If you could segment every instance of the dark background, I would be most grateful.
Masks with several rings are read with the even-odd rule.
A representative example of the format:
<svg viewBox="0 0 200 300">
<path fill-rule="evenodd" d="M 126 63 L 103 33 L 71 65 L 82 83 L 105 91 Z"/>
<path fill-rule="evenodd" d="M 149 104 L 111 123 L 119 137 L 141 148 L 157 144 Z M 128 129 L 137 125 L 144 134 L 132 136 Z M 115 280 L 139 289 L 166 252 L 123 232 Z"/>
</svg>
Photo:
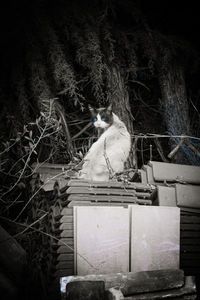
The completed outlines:
<svg viewBox="0 0 200 300">
<path fill-rule="evenodd" d="M 119 67 L 130 97 L 129 115 L 124 114 L 124 103 L 116 103 L 115 108 L 116 112 L 136 135 L 150 133 L 169 134 L 169 123 L 162 109 L 162 95 L 159 83 L 159 69 L 157 59 L 154 52 L 149 45 L 148 34 L 153 32 L 155 38 L 160 39 L 163 49 L 169 49 L 173 52 L 172 59 L 166 62 L 164 73 L 171 65 L 176 69 L 177 62 L 184 67 L 185 87 L 188 98 L 189 116 L 191 128 L 190 134 L 198 138 L 200 133 L 200 89 L 199 85 L 200 71 L 200 54 L 199 35 L 200 23 L 198 1 L 186 1 L 104 0 L 77 0 L 73 1 L 65 0 L 52 1 L 42 0 L 31 1 L 27 0 L 12 1 L 8 0 L 0 3 L 0 142 L 1 152 L 5 152 L 1 159 L 1 167 L 0 174 L 1 188 L 0 192 L 1 200 L 0 215 L 13 221 L 23 208 L 30 197 L 30 169 L 25 169 L 24 175 L 13 190 L 4 196 L 15 184 L 19 177 L 20 172 L 24 167 L 24 163 L 21 159 L 31 148 L 26 138 L 37 138 L 38 132 L 32 124 L 37 119 L 42 109 L 46 113 L 40 97 L 57 98 L 58 110 L 54 114 L 66 117 L 71 137 L 78 135 L 79 139 L 73 141 L 73 155 L 80 159 L 77 155 L 78 151 L 86 152 L 89 145 L 88 139 L 95 134 L 93 128 L 88 127 L 80 136 L 79 133 L 89 121 L 88 104 L 100 106 L 107 104 L 107 81 L 97 72 L 101 66 L 98 59 L 102 58 L 110 66 L 110 50 L 106 50 L 105 35 L 101 31 L 101 26 L 96 28 L 96 22 L 104 17 L 107 25 L 108 40 L 115 46 L 115 56 L 113 60 Z M 42 140 L 31 157 L 29 165 L 37 161 L 46 161 L 52 163 L 68 163 L 72 157 L 68 148 L 68 136 L 61 129 L 58 134 L 47 139 Z M 138 145 L 138 161 L 139 167 L 149 160 L 150 140 L 141 139 Z M 89 36 L 93 42 L 92 27 L 96 30 L 101 41 L 101 53 L 93 49 L 87 44 Z M 73 89 L 73 78 L 61 76 L 69 71 L 67 62 L 71 66 L 77 80 L 80 94 L 85 98 L 77 97 Z M 134 43 L 136 38 L 136 63 L 137 75 L 134 70 L 127 71 L 132 59 L 131 47 Z M 165 158 L 175 145 L 167 139 L 160 139 Z M 28 226 L 32 221 L 30 217 L 32 208 L 28 207 L 18 220 Z M 12 226 L 4 220 L 6 227 L 12 236 L 22 231 L 21 227 L 16 224 Z M 31 262 L 30 248 L 24 243 L 30 237 L 19 235 L 18 241 L 25 247 Z M 153 160 L 161 160 L 153 143 Z M 199 142 L 189 140 L 198 152 L 200 148 Z M 21 137 L 9 151 L 5 151 L 6 147 Z M 42 250 L 42 245 L 36 245 L 32 252 Z M 21 202 L 9 208 L 10 203 L 17 199 Z M 133 44 L 124 42 L 124 32 Z M 64 32 L 65 25 L 65 13 L 67 26 L 70 28 L 68 33 Z M 182 111 L 178 110 L 177 119 L 182 120 Z M 200 164 L 199 156 L 197 155 L 193 164 Z M 181 134 L 177 130 L 177 126 L 173 124 L 175 134 Z M 87 25 L 84 20 L 84 14 L 88 14 Z M 24 125 L 27 125 L 27 132 L 23 133 Z M 83 42 L 80 33 L 83 28 Z M 72 29 L 75 23 L 77 31 Z M 140 83 L 134 85 L 131 80 Z M 98 57 L 95 61 L 95 51 Z M 98 80 L 103 82 L 98 86 Z M 41 25 L 45 19 L 45 26 Z M 40 257 L 37 265 L 41 263 Z M 65 93 L 65 88 L 70 90 Z M 84 25 L 89 26 L 85 30 Z M 43 261 L 45 266 L 45 255 Z M 76 41 L 76 32 L 78 36 Z"/>
</svg>

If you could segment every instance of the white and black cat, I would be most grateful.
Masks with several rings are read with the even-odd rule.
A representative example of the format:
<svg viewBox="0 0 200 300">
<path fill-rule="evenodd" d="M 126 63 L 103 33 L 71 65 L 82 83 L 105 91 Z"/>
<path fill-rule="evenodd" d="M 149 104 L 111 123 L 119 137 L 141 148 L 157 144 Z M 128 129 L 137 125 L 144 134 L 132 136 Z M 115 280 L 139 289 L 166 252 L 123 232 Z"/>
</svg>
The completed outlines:
<svg viewBox="0 0 200 300">
<path fill-rule="evenodd" d="M 104 132 L 102 134 L 95 143 L 94 142 L 88 152 L 84 158 L 84 163 L 81 170 L 79 174 L 79 178 L 94 181 L 108 181 L 116 173 L 122 172 L 124 169 L 124 165 L 129 155 L 131 144 L 131 139 L 129 134 L 125 125 L 112 111 L 111 105 L 106 108 L 102 108 L 96 109 L 89 107 L 93 119 L 94 125 L 97 129 L 103 129 Z"/>
</svg>

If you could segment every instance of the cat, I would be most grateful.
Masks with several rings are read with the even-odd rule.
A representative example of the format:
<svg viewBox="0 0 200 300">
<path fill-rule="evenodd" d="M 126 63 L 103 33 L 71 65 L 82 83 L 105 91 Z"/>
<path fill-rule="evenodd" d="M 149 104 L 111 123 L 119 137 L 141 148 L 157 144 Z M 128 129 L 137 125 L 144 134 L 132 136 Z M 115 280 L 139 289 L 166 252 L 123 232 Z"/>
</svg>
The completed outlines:
<svg viewBox="0 0 200 300">
<path fill-rule="evenodd" d="M 103 132 L 95 143 L 93 143 L 88 152 L 84 158 L 84 162 L 82 168 L 79 173 L 79 178 L 92 181 L 107 181 L 113 177 L 116 173 L 123 172 L 124 168 L 124 164 L 128 158 L 131 146 L 131 138 L 129 133 L 124 123 L 119 119 L 117 115 L 112 112 L 112 105 L 107 106 L 109 107 L 96 109 L 89 106 L 94 125 L 97 129 L 101 129 Z"/>
</svg>

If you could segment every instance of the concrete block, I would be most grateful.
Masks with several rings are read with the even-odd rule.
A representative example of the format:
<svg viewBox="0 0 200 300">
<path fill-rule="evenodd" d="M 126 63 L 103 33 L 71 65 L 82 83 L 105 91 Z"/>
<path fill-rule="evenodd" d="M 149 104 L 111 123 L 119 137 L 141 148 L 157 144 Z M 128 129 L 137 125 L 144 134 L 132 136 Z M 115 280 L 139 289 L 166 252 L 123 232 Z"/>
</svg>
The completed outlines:
<svg viewBox="0 0 200 300">
<path fill-rule="evenodd" d="M 66 299 L 71 300 L 103 300 L 105 299 L 104 294 L 105 289 L 105 285 L 103 281 L 75 281 L 73 282 L 69 282 L 66 287 Z"/>
<path fill-rule="evenodd" d="M 159 186 L 158 187 L 158 196 L 157 201 L 156 201 L 159 206 L 166 206 L 175 207 L 177 206 L 176 201 L 176 194 L 175 187 Z"/>
<path fill-rule="evenodd" d="M 160 181 L 177 182 L 175 181 L 181 182 L 185 182 L 189 183 L 200 184 L 200 167 L 196 166 L 183 165 L 177 164 L 158 162 L 153 161 L 149 162 L 149 164 L 153 169 L 153 176 L 155 181 Z"/>
<path fill-rule="evenodd" d="M 177 205 L 180 207 L 187 207 L 196 208 L 200 209 L 200 186 L 190 185 L 186 185 L 176 184 L 176 191 Z"/>
<path fill-rule="evenodd" d="M 122 207 L 93 207 L 91 206 L 87 207 L 83 206 L 81 207 L 74 207 L 74 225 L 75 229 L 74 233 L 75 243 L 75 274 L 79 275 L 111 273 L 118 272 L 129 272 L 129 209 Z"/>
<path fill-rule="evenodd" d="M 180 234 L 180 209 L 175 207 L 138 206 L 132 207 L 131 243 L 131 272 L 135 272 L 151 270 L 158 270 L 171 268 L 174 269 L 179 269 Z"/>
</svg>

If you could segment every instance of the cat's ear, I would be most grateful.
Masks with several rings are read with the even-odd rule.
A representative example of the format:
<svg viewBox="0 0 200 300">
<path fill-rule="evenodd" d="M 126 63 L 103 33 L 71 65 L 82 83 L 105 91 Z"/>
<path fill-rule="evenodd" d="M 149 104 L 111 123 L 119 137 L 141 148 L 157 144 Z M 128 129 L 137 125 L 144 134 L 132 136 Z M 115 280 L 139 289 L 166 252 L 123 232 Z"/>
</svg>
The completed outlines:
<svg viewBox="0 0 200 300">
<path fill-rule="evenodd" d="M 108 108 L 107 106 L 107 112 L 110 113 L 112 112 L 112 104 L 109 104 Z"/>
<path fill-rule="evenodd" d="M 88 108 L 92 116 L 95 114 L 95 110 L 89 103 Z"/>
<path fill-rule="evenodd" d="M 94 110 L 94 109 L 89 103 L 88 108 L 90 111 L 91 112 L 95 111 Z"/>
</svg>

